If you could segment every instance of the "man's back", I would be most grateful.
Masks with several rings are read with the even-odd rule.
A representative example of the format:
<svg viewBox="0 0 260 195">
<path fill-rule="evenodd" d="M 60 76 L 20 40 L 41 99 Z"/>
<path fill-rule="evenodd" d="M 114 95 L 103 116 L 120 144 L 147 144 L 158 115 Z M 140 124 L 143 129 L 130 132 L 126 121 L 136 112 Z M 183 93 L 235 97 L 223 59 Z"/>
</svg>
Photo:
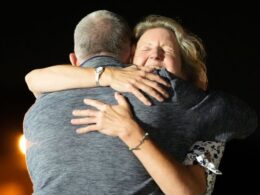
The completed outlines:
<svg viewBox="0 0 260 195">
<path fill-rule="evenodd" d="M 117 137 L 111 137 L 95 132 L 87 134 L 81 135 L 76 134 L 75 127 L 70 124 L 72 109 L 82 109 L 86 108 L 82 100 L 86 97 L 103 101 L 110 103 L 115 103 L 114 96 L 114 91 L 110 88 L 92 88 L 90 89 L 79 89 L 50 93 L 39 98 L 26 114 L 24 120 L 24 131 L 26 139 L 32 144 L 28 150 L 26 156 L 28 168 L 30 174 L 34 185 L 34 193 L 39 194 L 133 194 L 138 192 L 143 193 L 149 193 L 154 191 L 157 187 L 143 167 L 133 154 Z M 146 107 L 135 100 L 134 101 L 142 107 Z M 103 59 L 104 63 L 109 62 Z M 112 60 L 111 63 L 118 63 Z"/>
<path fill-rule="evenodd" d="M 133 167 L 141 169 L 140 174 L 144 172 L 143 168 L 133 155 L 128 149 L 118 138 L 106 136 L 95 132 L 83 135 L 79 135 L 74 131 L 75 127 L 70 124 L 70 119 L 72 118 L 71 111 L 76 108 L 85 108 L 82 100 L 88 94 L 93 94 L 86 97 L 101 99 L 99 98 L 103 95 L 102 91 L 112 96 L 112 89 L 73 90 L 73 94 L 71 91 L 52 93 L 40 98 L 27 114 L 25 118 L 25 136 L 32 144 L 27 153 L 27 160 L 28 166 L 34 185 L 35 195 L 38 191 L 50 194 L 58 194 L 58 192 L 62 192 L 66 193 L 70 188 L 74 190 L 67 194 L 85 194 L 84 192 L 90 192 L 86 194 L 103 194 L 109 193 L 113 195 L 113 190 L 116 190 L 117 186 L 124 180 L 131 181 L 131 172 Z"/>
<path fill-rule="evenodd" d="M 94 88 L 82 90 L 80 89 L 51 93 L 39 98 L 35 104 L 25 116 L 25 136 L 32 145 L 28 151 L 26 156 L 27 158 L 28 168 L 34 184 L 35 194 L 58 194 L 58 192 L 62 192 L 70 194 L 97 194 L 133 194 L 146 187 L 147 192 L 153 192 L 156 185 L 151 186 L 152 180 L 141 164 L 125 144 L 116 137 L 107 136 L 100 133 L 94 132 L 82 135 L 76 134 L 75 129 L 70 123 L 72 117 L 71 113 L 73 109 L 84 109 L 83 99 L 86 97 L 103 101 L 107 103 L 115 104 L 113 97 L 114 91 L 109 88 Z M 183 133 L 188 129 L 183 126 L 177 127 L 170 121 L 182 121 L 176 117 L 180 114 L 173 115 L 168 103 L 165 103 L 160 106 L 147 107 L 135 100 L 130 94 L 129 99 L 134 108 L 137 118 L 142 121 L 142 125 L 159 144 L 169 152 L 174 154 L 181 161 L 196 138 L 190 131 L 191 139 L 183 138 Z M 171 138 L 176 139 L 175 144 L 169 147 L 173 142 Z M 165 137 L 170 138 L 165 141 Z M 180 142 L 183 142 L 180 148 Z M 69 189 L 74 191 L 68 192 Z"/>
</svg>

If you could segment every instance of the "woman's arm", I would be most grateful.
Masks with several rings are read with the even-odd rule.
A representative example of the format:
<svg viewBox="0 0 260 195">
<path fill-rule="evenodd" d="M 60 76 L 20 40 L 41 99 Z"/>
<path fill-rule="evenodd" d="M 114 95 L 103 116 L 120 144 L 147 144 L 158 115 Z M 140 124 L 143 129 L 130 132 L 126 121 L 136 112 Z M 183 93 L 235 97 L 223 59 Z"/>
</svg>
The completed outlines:
<svg viewBox="0 0 260 195">
<path fill-rule="evenodd" d="M 108 86 L 119 92 L 128 92 L 132 93 L 141 101 L 146 105 L 150 105 L 150 100 L 141 92 L 144 92 L 160 101 L 162 101 L 169 96 L 166 90 L 160 85 L 171 86 L 166 81 L 159 76 L 151 72 L 156 67 L 138 67 L 134 65 L 124 68 L 106 67 L 103 73 L 100 78 L 100 86 Z M 33 70 L 26 75 L 25 79 L 29 89 L 37 97 L 41 94 L 46 92 L 50 92 L 78 88 L 83 88 L 96 87 L 95 74 L 95 68 L 87 68 L 79 67 L 68 65 L 57 65 L 45 68 Z"/>
<path fill-rule="evenodd" d="M 52 66 L 45 68 L 31 70 L 25 77 L 25 81 L 29 89 L 36 97 L 46 92 L 50 92 L 78 88 L 91 87 L 95 86 L 95 76 L 94 69 L 90 68 L 89 69 L 68 65 L 55 65 L 57 66 Z"/>
<path fill-rule="evenodd" d="M 169 157 L 165 153 L 161 151 L 151 139 L 147 139 L 140 145 L 138 150 L 132 150 L 137 157 L 154 180 L 165 194 L 176 194 L 180 195 L 185 194 L 203 194 L 206 190 L 206 181 L 204 168 L 198 165 L 190 166 L 185 166 L 174 159 Z M 86 118 L 72 119 L 72 124 L 87 124 L 89 126 L 78 129 L 76 133 L 84 133 L 92 131 L 98 131 L 104 134 L 112 136 L 117 136 L 130 148 L 138 146 L 143 138 L 145 132 L 133 119 L 129 105 L 123 96 L 117 93 L 116 93 L 115 97 L 118 102 L 118 105 L 111 106 L 95 100 L 85 100 L 84 102 L 89 105 L 97 108 L 99 110 L 89 110 L 75 111 L 72 113 L 76 116 L 83 116 Z"/>
</svg>

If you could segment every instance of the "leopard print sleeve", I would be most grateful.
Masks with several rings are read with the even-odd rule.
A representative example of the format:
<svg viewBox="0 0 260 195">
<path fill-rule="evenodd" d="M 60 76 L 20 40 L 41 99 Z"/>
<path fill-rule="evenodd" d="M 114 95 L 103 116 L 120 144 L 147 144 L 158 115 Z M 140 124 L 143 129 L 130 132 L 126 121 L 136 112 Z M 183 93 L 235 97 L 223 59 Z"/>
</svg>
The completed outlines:
<svg viewBox="0 0 260 195">
<path fill-rule="evenodd" d="M 220 175 L 222 174 L 218 169 L 221 160 L 224 152 L 225 147 L 225 143 L 221 142 L 207 141 L 197 141 L 190 149 L 190 150 L 186 156 L 184 163 L 186 165 L 194 165 L 198 164 L 204 167 L 205 169 L 207 180 L 207 189 L 205 194 L 208 195 L 212 194 L 213 191 L 216 178 L 216 175 Z"/>
</svg>

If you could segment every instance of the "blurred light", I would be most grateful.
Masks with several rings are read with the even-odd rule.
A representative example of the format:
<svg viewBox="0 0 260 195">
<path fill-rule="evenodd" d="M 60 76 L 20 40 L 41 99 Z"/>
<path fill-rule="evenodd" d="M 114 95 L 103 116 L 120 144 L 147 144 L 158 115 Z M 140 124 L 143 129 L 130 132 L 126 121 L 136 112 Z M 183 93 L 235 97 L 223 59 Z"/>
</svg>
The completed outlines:
<svg viewBox="0 0 260 195">
<path fill-rule="evenodd" d="M 25 195 L 24 189 L 23 188 L 20 184 L 11 182 L 12 183 L 1 184 L 0 187 L 0 194 L 3 195 Z"/>
<path fill-rule="evenodd" d="M 25 154 L 26 150 L 26 141 L 24 135 L 20 135 L 18 143 L 19 147 L 19 151 L 20 150 L 22 154 Z"/>
</svg>

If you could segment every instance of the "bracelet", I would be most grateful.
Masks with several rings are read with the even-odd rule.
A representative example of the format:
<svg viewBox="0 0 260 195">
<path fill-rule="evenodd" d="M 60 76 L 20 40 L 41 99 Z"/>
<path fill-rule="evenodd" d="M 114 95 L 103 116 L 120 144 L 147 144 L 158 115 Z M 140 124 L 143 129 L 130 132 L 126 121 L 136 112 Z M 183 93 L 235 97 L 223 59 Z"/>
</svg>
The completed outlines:
<svg viewBox="0 0 260 195">
<path fill-rule="evenodd" d="M 136 146 L 132 148 L 129 148 L 130 151 L 137 150 L 139 150 L 141 145 L 145 142 L 144 141 L 148 139 L 149 134 L 146 132 L 145 133 L 141 140 L 140 139 L 140 143 Z"/>
</svg>

